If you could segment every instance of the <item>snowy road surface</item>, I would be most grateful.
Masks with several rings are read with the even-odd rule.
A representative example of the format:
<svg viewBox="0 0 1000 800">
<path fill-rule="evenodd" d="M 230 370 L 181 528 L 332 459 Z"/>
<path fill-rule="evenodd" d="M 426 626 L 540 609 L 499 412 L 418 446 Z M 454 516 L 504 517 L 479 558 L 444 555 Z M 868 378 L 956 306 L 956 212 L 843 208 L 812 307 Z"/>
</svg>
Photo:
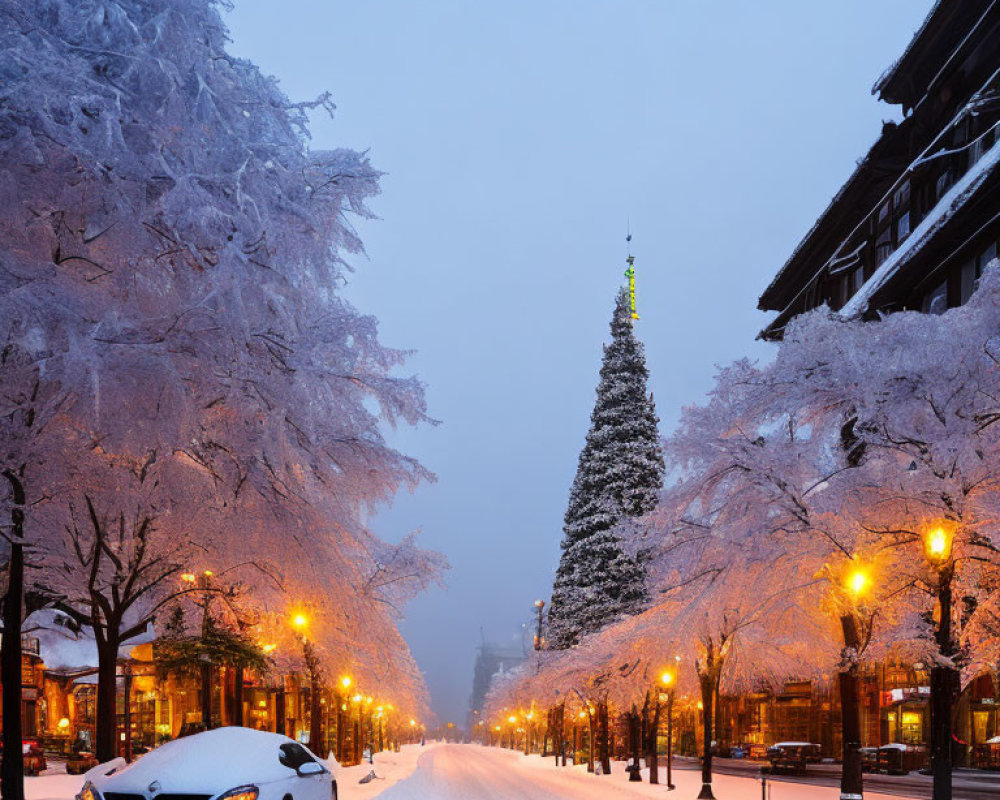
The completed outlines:
<svg viewBox="0 0 1000 800">
<path fill-rule="evenodd" d="M 694 772 L 675 773 L 676 791 L 668 794 L 664 785 L 628 783 L 621 763 L 614 764 L 612 776 L 596 776 L 587 774 L 584 767 L 555 768 L 551 758 L 544 760 L 537 756 L 526 757 L 508 750 L 470 745 L 441 745 L 420 755 L 416 770 L 412 775 L 377 795 L 378 800 L 632 800 L 645 797 L 685 799 L 696 797 L 700 784 Z M 759 800 L 761 794 L 760 783 L 753 779 L 729 776 L 716 776 L 715 793 L 718 800 Z M 772 785 L 771 800 L 833 800 L 839 796 L 837 788 L 776 783 Z M 344 784 L 341 790 L 341 800 L 353 800 L 352 787 Z M 889 796 L 865 792 L 865 800 L 888 800 Z"/>
</svg>

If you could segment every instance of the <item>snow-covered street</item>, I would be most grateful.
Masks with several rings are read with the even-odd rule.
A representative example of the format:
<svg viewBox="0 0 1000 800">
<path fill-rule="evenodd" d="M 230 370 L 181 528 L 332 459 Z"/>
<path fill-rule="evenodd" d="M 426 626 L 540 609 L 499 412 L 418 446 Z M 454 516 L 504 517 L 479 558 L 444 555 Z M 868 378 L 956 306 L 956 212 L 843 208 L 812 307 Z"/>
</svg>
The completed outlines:
<svg viewBox="0 0 1000 800">
<path fill-rule="evenodd" d="M 470 745 L 440 745 L 422 754 L 412 775 L 377 795 L 378 800 L 623 800 L 630 798 L 674 797 L 683 800 L 696 797 L 700 786 L 698 773 L 691 771 L 674 772 L 675 792 L 668 793 L 664 784 L 629 783 L 620 763 L 614 764 L 612 777 L 601 777 L 588 774 L 585 767 L 555 768 L 552 759 L 522 755 L 513 751 Z M 840 794 L 837 788 L 788 783 L 772 783 L 770 800 L 833 800 Z M 759 800 L 761 784 L 753 779 L 721 775 L 714 778 L 717 800 Z M 343 782 L 340 797 L 344 800 L 354 800 L 356 787 Z M 866 800 L 889 800 L 893 796 L 865 792 Z"/>
</svg>

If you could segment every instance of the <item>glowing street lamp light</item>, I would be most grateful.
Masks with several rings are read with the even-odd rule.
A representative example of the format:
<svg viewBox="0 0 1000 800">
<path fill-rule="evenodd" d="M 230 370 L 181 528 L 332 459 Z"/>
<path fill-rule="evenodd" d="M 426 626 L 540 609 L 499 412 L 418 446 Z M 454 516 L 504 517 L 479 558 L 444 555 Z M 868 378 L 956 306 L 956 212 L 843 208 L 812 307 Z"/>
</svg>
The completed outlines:
<svg viewBox="0 0 1000 800">
<path fill-rule="evenodd" d="M 340 684 L 344 690 L 348 690 L 352 686 L 353 682 L 352 678 L 348 676 L 343 676 L 340 680 Z"/>
<path fill-rule="evenodd" d="M 299 613 L 294 615 L 291 621 L 293 627 L 300 632 L 308 625 L 308 618 L 303 614 Z"/>
<path fill-rule="evenodd" d="M 953 526 L 945 521 L 937 521 L 924 532 L 923 539 L 926 558 L 934 565 L 942 564 L 950 560 L 954 535 Z"/>
<path fill-rule="evenodd" d="M 869 570 L 862 566 L 856 566 L 848 572 L 845 578 L 845 585 L 855 601 L 859 600 L 862 596 L 868 592 L 872 584 L 872 579 Z"/>
</svg>

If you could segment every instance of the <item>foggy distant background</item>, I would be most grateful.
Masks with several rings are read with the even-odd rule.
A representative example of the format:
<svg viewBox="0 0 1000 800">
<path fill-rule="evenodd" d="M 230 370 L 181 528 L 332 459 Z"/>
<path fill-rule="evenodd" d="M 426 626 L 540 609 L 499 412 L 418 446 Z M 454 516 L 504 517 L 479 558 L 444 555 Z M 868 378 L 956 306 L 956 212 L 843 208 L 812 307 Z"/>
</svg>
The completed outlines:
<svg viewBox="0 0 1000 800">
<path fill-rule="evenodd" d="M 766 318 L 755 310 L 757 297 L 897 110 L 876 102 L 869 88 L 904 48 L 930 8 L 931 0 L 769 0 L 765 3 L 691 0 L 559 0 L 342 2 L 329 0 L 239 0 L 228 15 L 234 50 L 277 77 L 292 100 L 310 99 L 328 88 L 339 108 L 335 119 L 315 115 L 312 147 L 370 149 L 374 166 L 386 172 L 374 209 L 382 220 L 359 225 L 369 258 L 358 257 L 348 297 L 379 319 L 383 343 L 417 351 L 406 367 L 427 382 L 430 411 L 443 425 L 397 432 L 391 441 L 437 473 L 439 482 L 404 496 L 372 522 L 379 535 L 393 539 L 422 526 L 424 543 L 450 558 L 449 589 L 430 592 L 410 605 L 403 630 L 427 679 L 440 720 L 464 723 L 480 627 L 492 642 L 519 642 L 536 598 L 549 599 L 568 491 L 586 433 L 615 291 L 623 281 L 626 221 L 631 220 L 638 284 L 639 336 L 644 342 L 663 434 L 671 430 L 683 405 L 699 401 L 710 387 L 715 364 L 743 357 L 767 359 L 772 347 L 753 340 Z"/>
</svg>

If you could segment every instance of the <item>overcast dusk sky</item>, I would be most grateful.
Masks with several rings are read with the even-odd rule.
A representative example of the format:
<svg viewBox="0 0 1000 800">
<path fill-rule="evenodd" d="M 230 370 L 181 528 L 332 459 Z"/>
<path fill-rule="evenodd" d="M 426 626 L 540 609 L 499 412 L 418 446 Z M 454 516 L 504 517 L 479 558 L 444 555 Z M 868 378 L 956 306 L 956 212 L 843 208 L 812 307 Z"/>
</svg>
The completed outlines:
<svg viewBox="0 0 1000 800">
<path fill-rule="evenodd" d="M 421 526 L 425 545 L 444 552 L 452 562 L 448 590 L 434 590 L 411 604 L 403 630 L 428 680 L 434 708 L 443 720 L 464 721 L 480 627 L 492 642 L 518 641 L 535 599 L 549 597 L 570 483 L 586 433 L 616 288 L 623 282 L 626 224 L 631 223 L 639 293 L 638 335 L 644 342 L 663 434 L 670 432 L 682 406 L 699 401 L 710 387 L 715 365 L 739 358 L 767 359 L 772 347 L 753 340 L 767 317 L 755 310 L 758 296 L 878 135 L 883 120 L 898 118 L 898 110 L 875 102 L 869 88 L 904 48 L 932 4 L 930 0 L 494 0 L 281 0 L 238 0 L 228 18 L 236 54 L 253 60 L 296 101 L 330 90 L 339 108 L 334 119 L 314 117 L 313 147 L 370 150 L 373 164 L 386 173 L 373 207 L 381 220 L 359 224 L 369 257 L 358 257 L 348 296 L 363 310 L 377 315 L 385 344 L 416 351 L 407 366 L 427 383 L 430 412 L 442 425 L 396 432 L 391 440 L 438 474 L 438 482 L 404 496 L 372 522 L 376 531 L 390 540 Z"/>
</svg>

